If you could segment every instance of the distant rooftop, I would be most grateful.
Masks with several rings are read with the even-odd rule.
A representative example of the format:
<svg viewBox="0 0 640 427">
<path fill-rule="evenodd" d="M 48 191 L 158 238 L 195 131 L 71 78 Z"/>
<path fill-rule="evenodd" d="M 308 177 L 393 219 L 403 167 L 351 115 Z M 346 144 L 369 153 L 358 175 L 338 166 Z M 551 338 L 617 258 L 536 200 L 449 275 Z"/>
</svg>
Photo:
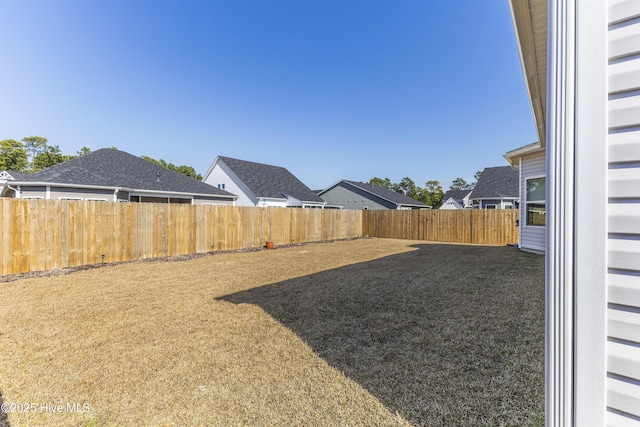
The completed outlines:
<svg viewBox="0 0 640 427">
<path fill-rule="evenodd" d="M 324 201 L 315 192 L 310 189 L 290 172 L 286 168 L 227 157 L 219 156 L 218 159 L 223 161 L 251 190 L 257 197 L 274 198 L 282 198 L 284 195 L 293 197 L 304 202 L 314 202 L 323 203 Z"/>
<path fill-rule="evenodd" d="M 398 205 L 418 207 L 419 208 L 429 208 L 430 206 L 424 203 L 394 191 L 385 187 L 378 186 L 368 183 L 346 180 L 342 180 L 338 182 L 344 182 L 365 191 Z M 333 187 L 333 186 L 321 191 L 323 192 Z"/>
<path fill-rule="evenodd" d="M 519 197 L 519 175 L 518 171 L 512 169 L 511 166 L 502 166 L 500 167 L 491 167 L 485 168 L 474 189 L 471 196 L 472 199 L 488 198 Z"/>
<path fill-rule="evenodd" d="M 124 188 L 134 190 L 144 190 L 236 197 L 230 193 L 138 157 L 123 151 L 111 149 L 100 149 L 84 155 L 77 157 L 33 173 L 23 173 L 9 172 L 17 181 L 39 183 L 62 184 L 71 184 L 79 186 L 95 186 L 113 188 Z"/>
</svg>

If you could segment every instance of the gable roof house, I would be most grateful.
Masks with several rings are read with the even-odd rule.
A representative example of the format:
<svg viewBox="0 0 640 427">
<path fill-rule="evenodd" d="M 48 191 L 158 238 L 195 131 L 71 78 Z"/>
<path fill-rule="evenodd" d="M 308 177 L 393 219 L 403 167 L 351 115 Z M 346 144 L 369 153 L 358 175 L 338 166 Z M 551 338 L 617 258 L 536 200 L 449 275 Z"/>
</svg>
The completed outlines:
<svg viewBox="0 0 640 427">
<path fill-rule="evenodd" d="M 519 177 L 518 172 L 512 169 L 510 165 L 501 167 L 491 167 L 485 168 L 474 188 L 470 196 L 473 208 L 488 209 L 510 209 L 517 208 L 519 203 Z"/>
<path fill-rule="evenodd" d="M 319 192 L 320 197 L 326 201 L 329 205 L 341 206 L 347 209 L 354 209 L 358 210 L 369 209 L 428 209 L 431 207 L 426 204 L 384 187 L 376 186 L 372 184 L 345 180 L 341 180 Z"/>
<path fill-rule="evenodd" d="M 546 183 L 545 280 L 545 421 L 547 426 L 640 426 L 640 172 L 640 2 L 631 0 L 509 0 L 514 28 L 539 140 L 529 150 L 540 149 L 544 154 Z M 519 156 L 536 154 L 511 152 L 506 155 L 519 163 Z"/>
<path fill-rule="evenodd" d="M 450 210 L 470 208 L 472 207 L 470 196 L 473 190 L 449 190 L 444 194 L 443 198 L 443 202 L 439 209 Z"/>
<path fill-rule="evenodd" d="M 233 205 L 237 196 L 125 152 L 111 149 L 100 149 L 87 154 L 44 169 L 34 173 L 24 173 L 5 171 L 0 173 L 0 194 L 4 197 L 49 199 L 88 200 L 123 202 L 181 203 L 192 204 Z"/>
<path fill-rule="evenodd" d="M 323 208 L 326 202 L 311 190 L 301 181 L 285 168 L 226 157 L 218 155 L 203 178 L 203 182 L 221 189 L 226 190 L 238 195 L 235 205 L 242 206 Z"/>
</svg>

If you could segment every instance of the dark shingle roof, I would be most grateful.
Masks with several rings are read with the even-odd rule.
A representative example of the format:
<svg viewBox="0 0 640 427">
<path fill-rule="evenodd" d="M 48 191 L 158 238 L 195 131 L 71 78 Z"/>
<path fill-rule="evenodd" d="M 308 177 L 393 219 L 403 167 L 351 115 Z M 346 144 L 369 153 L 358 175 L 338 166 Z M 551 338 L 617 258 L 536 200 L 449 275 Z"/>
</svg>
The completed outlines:
<svg viewBox="0 0 640 427">
<path fill-rule="evenodd" d="M 442 200 L 445 201 L 449 199 L 449 198 L 453 198 L 456 201 L 462 203 L 463 199 L 473 190 L 448 190 L 444 195 Z"/>
<path fill-rule="evenodd" d="M 511 166 L 504 166 L 502 167 L 491 167 L 485 168 L 476 185 L 472 193 L 471 198 L 475 199 L 488 198 L 519 197 L 519 173 L 511 168 Z"/>
<path fill-rule="evenodd" d="M 400 205 L 422 207 L 426 208 L 429 207 L 428 205 L 399 193 L 385 187 L 376 186 L 372 184 L 346 180 L 342 180 L 342 181 L 375 195 L 396 204 Z"/>
<path fill-rule="evenodd" d="M 219 160 L 223 161 L 251 190 L 258 197 L 279 198 L 283 198 L 283 195 L 291 196 L 304 202 L 316 202 L 320 203 L 324 202 L 321 198 L 285 168 L 276 166 L 219 156 Z"/>
<path fill-rule="evenodd" d="M 111 149 L 99 149 L 83 156 L 77 157 L 34 173 L 21 175 L 20 181 L 29 182 L 44 182 L 54 184 L 70 184 L 80 186 L 100 186 L 114 188 L 124 188 L 134 190 L 143 190 L 224 196 L 233 197 L 230 193 L 186 176 L 125 152 Z"/>
</svg>

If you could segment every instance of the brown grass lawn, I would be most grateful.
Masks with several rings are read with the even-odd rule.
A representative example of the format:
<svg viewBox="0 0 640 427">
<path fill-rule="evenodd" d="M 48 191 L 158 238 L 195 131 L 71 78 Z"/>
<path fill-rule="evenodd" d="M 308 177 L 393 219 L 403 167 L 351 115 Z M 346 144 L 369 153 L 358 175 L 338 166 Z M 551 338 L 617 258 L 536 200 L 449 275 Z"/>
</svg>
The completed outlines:
<svg viewBox="0 0 640 427">
<path fill-rule="evenodd" d="M 387 239 L 364 239 L 251 252 L 218 254 L 180 262 L 151 262 L 124 264 L 60 275 L 0 283 L 0 399 L 12 405 L 5 420 L 0 412 L 0 424 L 62 426 L 349 425 L 360 426 L 405 425 L 449 426 L 454 425 L 543 425 L 543 299 L 543 258 L 510 248 L 435 244 Z M 79 410 L 65 406 L 76 403 Z"/>
</svg>

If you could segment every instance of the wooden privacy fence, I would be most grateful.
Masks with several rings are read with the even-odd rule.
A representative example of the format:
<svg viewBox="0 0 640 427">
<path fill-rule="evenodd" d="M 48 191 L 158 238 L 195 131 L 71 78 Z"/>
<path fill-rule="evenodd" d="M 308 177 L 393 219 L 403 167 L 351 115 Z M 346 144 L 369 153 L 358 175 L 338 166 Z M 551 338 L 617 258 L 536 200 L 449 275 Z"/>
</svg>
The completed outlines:
<svg viewBox="0 0 640 427">
<path fill-rule="evenodd" d="M 471 209 L 461 210 L 373 210 L 365 211 L 363 219 L 363 234 L 371 237 L 406 239 L 491 245 L 518 244 L 518 230 L 517 223 L 519 210 L 510 209 L 504 210 Z"/>
<path fill-rule="evenodd" d="M 199 206 L 178 204 L 118 203 L 91 201 L 33 200 L 0 198 L 2 217 L 0 233 L 1 275 L 93 264 L 135 260 L 227 250 L 258 248 L 270 241 L 277 245 L 363 237 L 367 236 L 376 237 L 494 245 L 517 243 L 517 210 L 399 211 L 373 211 Z"/>
<path fill-rule="evenodd" d="M 362 211 L 205 206 L 173 204 L 123 203 L 84 201 L 5 199 L 0 199 L 0 207 L 3 217 L 0 232 L 0 257 L 3 275 L 99 263 L 103 262 L 115 262 L 226 250 L 257 248 L 264 246 L 266 241 L 272 241 L 276 245 L 362 237 Z"/>
</svg>

